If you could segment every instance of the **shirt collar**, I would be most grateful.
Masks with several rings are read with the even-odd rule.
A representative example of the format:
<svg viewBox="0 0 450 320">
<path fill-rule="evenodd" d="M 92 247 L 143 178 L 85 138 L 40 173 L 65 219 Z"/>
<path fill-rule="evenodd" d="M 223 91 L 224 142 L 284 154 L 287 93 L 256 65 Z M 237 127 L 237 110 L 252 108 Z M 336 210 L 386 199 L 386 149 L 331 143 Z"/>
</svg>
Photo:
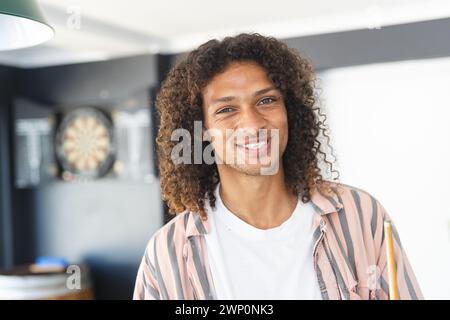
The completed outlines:
<svg viewBox="0 0 450 320">
<path fill-rule="evenodd" d="M 326 215 L 332 213 L 339 212 L 343 207 L 342 199 L 340 197 L 338 188 L 335 185 L 335 183 L 331 183 L 330 186 L 332 191 L 332 195 L 325 195 L 323 192 L 316 188 L 311 196 L 311 201 L 316 211 L 320 215 Z"/>
<path fill-rule="evenodd" d="M 338 194 L 337 188 L 332 186 L 333 195 L 326 195 L 318 189 L 314 190 L 311 196 L 311 202 L 317 214 L 321 216 L 326 215 L 332 213 L 338 212 L 343 206 L 341 198 Z M 209 220 L 202 220 L 198 213 L 189 212 L 185 212 L 184 220 L 186 232 L 186 237 L 189 238 L 192 236 L 197 236 L 206 234 L 210 232 Z"/>
</svg>

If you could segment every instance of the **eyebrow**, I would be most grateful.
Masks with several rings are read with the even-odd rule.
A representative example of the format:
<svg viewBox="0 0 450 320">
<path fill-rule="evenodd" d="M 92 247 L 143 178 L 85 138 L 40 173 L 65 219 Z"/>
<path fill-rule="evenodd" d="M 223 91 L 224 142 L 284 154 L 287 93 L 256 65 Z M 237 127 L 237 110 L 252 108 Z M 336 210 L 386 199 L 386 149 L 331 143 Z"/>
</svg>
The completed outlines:
<svg viewBox="0 0 450 320">
<path fill-rule="evenodd" d="M 223 97 L 213 100 L 210 105 L 212 105 L 216 104 L 220 102 L 228 102 L 233 100 L 237 98 L 234 96 L 226 96 L 224 97 Z M 253 93 L 253 97 L 259 96 L 272 90 L 276 90 L 277 88 L 273 86 L 258 90 Z"/>
</svg>

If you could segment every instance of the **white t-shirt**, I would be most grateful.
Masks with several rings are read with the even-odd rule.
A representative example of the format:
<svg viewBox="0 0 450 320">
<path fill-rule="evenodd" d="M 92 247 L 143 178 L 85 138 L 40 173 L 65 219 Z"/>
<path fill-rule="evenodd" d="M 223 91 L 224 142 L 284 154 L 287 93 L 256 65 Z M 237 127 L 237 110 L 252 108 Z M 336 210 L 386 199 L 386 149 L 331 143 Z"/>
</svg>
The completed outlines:
<svg viewBox="0 0 450 320">
<path fill-rule="evenodd" d="M 220 197 L 218 184 L 215 192 L 216 196 L 216 208 L 214 212 L 207 206 L 208 217 L 210 226 L 210 233 L 206 234 L 207 251 L 214 283 L 218 299 L 304 299 L 317 300 L 322 299 L 313 263 L 313 219 L 315 212 L 310 202 L 304 204 L 300 199 L 292 215 L 278 227 L 267 229 L 259 229 L 247 223 L 228 210 L 224 205 Z"/>
</svg>

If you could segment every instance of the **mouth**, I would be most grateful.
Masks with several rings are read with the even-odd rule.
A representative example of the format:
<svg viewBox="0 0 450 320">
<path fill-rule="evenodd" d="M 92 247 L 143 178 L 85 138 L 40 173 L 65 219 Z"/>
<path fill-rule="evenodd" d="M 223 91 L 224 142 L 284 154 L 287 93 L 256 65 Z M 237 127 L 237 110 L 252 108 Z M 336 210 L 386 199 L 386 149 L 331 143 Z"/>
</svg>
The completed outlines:
<svg viewBox="0 0 450 320">
<path fill-rule="evenodd" d="M 267 139 L 257 141 L 249 142 L 242 144 L 236 144 L 237 147 L 241 149 L 245 150 L 245 152 L 250 152 L 259 155 L 263 153 L 264 151 L 267 155 L 267 150 L 271 150 L 269 149 L 270 147 L 271 141 L 270 137 L 265 138 Z"/>
</svg>

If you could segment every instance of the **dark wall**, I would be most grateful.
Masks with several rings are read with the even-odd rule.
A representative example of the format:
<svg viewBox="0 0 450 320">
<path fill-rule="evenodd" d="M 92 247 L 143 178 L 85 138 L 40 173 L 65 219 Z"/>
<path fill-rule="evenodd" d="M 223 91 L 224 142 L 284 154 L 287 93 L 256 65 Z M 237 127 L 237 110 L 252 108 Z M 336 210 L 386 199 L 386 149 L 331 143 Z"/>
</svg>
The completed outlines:
<svg viewBox="0 0 450 320">
<path fill-rule="evenodd" d="M 366 29 L 299 37 L 285 40 L 288 45 L 297 49 L 311 59 L 316 70 L 367 64 L 417 59 L 425 59 L 450 56 L 450 41 L 449 43 L 450 18 L 388 26 L 384 26 L 379 29 Z"/>
<path fill-rule="evenodd" d="M 319 71 L 336 68 L 377 63 L 445 57 L 450 56 L 450 41 L 449 43 L 450 18 L 416 22 L 397 25 L 385 26 L 378 29 L 363 29 L 304 36 L 282 39 L 288 46 L 297 49 L 303 55 L 309 58 L 312 62 L 315 70 Z M 187 52 L 179 53 L 176 58 L 182 58 Z"/>
<path fill-rule="evenodd" d="M 11 172 L 10 151 L 11 144 L 10 135 L 11 101 L 16 88 L 16 81 L 17 69 L 8 67 L 0 66 L 0 266 L 8 267 L 12 265 L 13 260 L 11 222 L 12 222 L 10 172 Z"/>
<path fill-rule="evenodd" d="M 130 58 L 124 58 L 98 62 L 30 69 L 22 69 L 19 74 L 17 93 L 40 102 L 61 107 L 69 107 L 114 101 L 124 97 L 140 89 L 154 87 L 157 83 L 157 58 L 152 55 L 143 55 Z"/>
</svg>

